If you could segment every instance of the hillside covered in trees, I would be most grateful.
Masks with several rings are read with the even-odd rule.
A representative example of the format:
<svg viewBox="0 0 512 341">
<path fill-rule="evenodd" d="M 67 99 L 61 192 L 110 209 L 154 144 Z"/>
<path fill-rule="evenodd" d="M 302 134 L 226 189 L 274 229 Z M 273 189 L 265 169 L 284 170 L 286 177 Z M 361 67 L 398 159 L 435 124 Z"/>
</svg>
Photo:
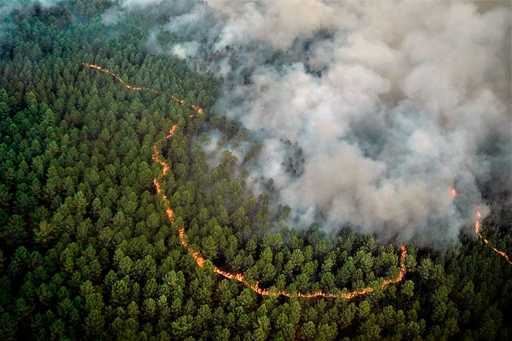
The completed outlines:
<svg viewBox="0 0 512 341">
<path fill-rule="evenodd" d="M 328 340 L 421 339 L 510 340 L 512 336 L 512 266 L 494 253 L 472 233 L 470 225 L 458 244 L 441 251 L 409 244 L 405 264 L 407 275 L 399 283 L 383 287 L 384 279 L 400 273 L 399 245 L 381 244 L 373 234 L 360 234 L 347 227 L 329 234 L 315 224 L 303 231 L 287 224 L 288 207 L 275 204 L 272 186 L 257 195 L 248 184 L 249 173 L 243 166 L 250 163 L 261 147 L 240 124 L 214 111 L 222 80 L 210 74 L 195 72 L 182 60 L 146 49 L 150 33 L 143 14 L 128 16 L 115 25 L 106 26 L 101 16 L 112 4 L 108 1 L 71 0 L 49 7 L 31 3 L 11 9 L 1 18 L 0 31 L 0 339 L 189 340 Z M 303 300 L 299 297 L 261 297 L 244 285 L 214 274 L 214 266 L 244 275 L 250 283 L 259 282 L 262 287 L 294 293 L 322 291 L 340 293 L 371 287 L 372 293 L 352 300 L 336 299 Z M 498 205 L 492 216 L 483 221 L 482 231 L 495 246 L 510 253 L 512 247 L 510 207 Z M 227 150 L 214 165 L 203 147 L 212 131 L 220 131 L 228 143 L 249 143 L 251 151 L 241 160 Z M 166 218 L 165 205 L 157 194 L 152 181 L 162 170 L 152 159 L 152 146 L 161 140 L 161 155 L 171 166 L 162 189 L 172 204 L 175 216 L 171 225 Z M 104 66 L 127 82 L 159 91 L 127 91 L 116 79 L 83 67 L 85 62 Z M 181 245 L 178 230 L 185 225 L 189 243 L 205 257 L 207 263 L 201 268 Z M 190 108 L 169 100 L 171 95 L 204 107 L 205 115 L 191 115 Z M 179 125 L 171 140 L 164 138 L 172 125 Z"/>
</svg>

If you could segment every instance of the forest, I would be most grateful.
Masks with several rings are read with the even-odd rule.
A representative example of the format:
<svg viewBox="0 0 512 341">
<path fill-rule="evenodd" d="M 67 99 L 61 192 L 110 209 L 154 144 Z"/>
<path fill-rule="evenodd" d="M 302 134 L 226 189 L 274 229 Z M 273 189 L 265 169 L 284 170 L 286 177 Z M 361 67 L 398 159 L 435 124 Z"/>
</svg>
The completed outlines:
<svg viewBox="0 0 512 341">
<path fill-rule="evenodd" d="M 106 0 L 70 0 L 48 7 L 34 2 L 14 9 L 1 17 L 0 34 L 0 339 L 119 340 L 403 340 L 512 340 L 512 266 L 473 234 L 473 225 L 460 235 L 460 243 L 441 251 L 408 243 L 404 261 L 405 277 L 396 284 L 381 285 L 401 272 L 400 244 L 381 243 L 375 235 L 356 232 L 348 226 L 328 234 L 316 224 L 304 230 L 287 226 L 288 207 L 276 205 L 271 185 L 262 193 L 252 192 L 245 167 L 261 148 L 238 122 L 214 111 L 222 80 L 208 73 L 198 72 L 176 57 L 153 53 L 145 48 L 150 34 L 143 14 L 128 16 L 115 25 L 106 26 L 100 17 L 114 3 Z M 512 253 L 512 208 L 509 203 L 482 222 L 482 232 L 497 249 Z M 220 131 L 231 144 L 249 141 L 252 149 L 241 162 L 227 150 L 213 167 L 203 146 L 214 129 Z M 258 283 L 261 288 L 292 293 L 289 298 L 282 295 L 261 296 L 241 283 L 215 274 L 214 267 L 232 273 L 242 273 L 249 283 Z M 153 184 L 163 169 L 152 157 L 155 143 L 171 169 L 162 179 L 162 191 L 172 204 L 174 218 L 169 222 L 165 203 Z M 350 292 L 372 287 L 371 293 L 351 299 L 324 298 L 302 299 L 297 293 L 322 291 L 337 294 Z M 83 66 L 85 62 L 103 66 L 127 83 L 150 88 L 156 91 L 129 91 L 115 78 Z M 188 243 L 204 257 L 205 265 L 199 267 L 180 239 L 179 228 L 185 226 Z M 191 107 L 169 99 L 173 96 L 205 109 L 203 115 L 194 115 Z M 178 126 L 171 138 L 165 138 L 173 124 Z"/>
</svg>

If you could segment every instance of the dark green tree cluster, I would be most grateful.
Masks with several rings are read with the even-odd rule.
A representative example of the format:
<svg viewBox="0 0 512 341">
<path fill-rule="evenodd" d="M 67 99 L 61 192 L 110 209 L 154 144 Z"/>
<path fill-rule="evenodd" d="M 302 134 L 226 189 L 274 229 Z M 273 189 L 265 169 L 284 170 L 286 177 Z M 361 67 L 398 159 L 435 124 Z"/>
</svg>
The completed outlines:
<svg viewBox="0 0 512 341">
<path fill-rule="evenodd" d="M 144 48 L 149 32 L 144 28 L 131 25 L 141 17 L 128 18 L 114 28 L 104 27 L 98 15 L 110 5 L 108 1 L 74 1 L 52 8 L 29 8 L 12 13 L 0 50 L 0 340 L 27 339 L 193 340 L 198 339 L 242 340 L 429 339 L 511 339 L 512 268 L 474 238 L 463 237 L 461 246 L 440 254 L 427 249 L 409 248 L 406 280 L 383 290 L 378 288 L 384 277 L 397 274 L 399 262 L 397 248 L 378 244 L 374 237 L 345 230 L 328 236 L 316 226 L 302 232 L 285 226 L 286 208 L 272 209 L 272 192 L 254 196 L 246 184 L 247 173 L 242 166 L 251 159 L 239 160 L 226 151 L 213 166 L 201 146 L 202 136 L 217 128 L 234 143 L 246 135 L 235 123 L 215 115 L 190 118 L 190 110 L 169 100 L 171 93 L 211 110 L 217 94 L 219 81 L 190 71 L 185 63 L 168 57 L 151 55 Z M 262 298 L 241 285 L 212 274 L 212 264 L 230 271 L 242 271 L 250 281 L 260 281 L 262 286 L 299 292 L 319 289 L 334 292 L 372 286 L 377 289 L 371 295 L 353 301 Z M 161 169 L 151 160 L 151 148 L 175 122 L 180 124 L 174 138 L 162 144 L 162 153 L 172 166 L 172 171 L 164 180 L 164 188 L 176 212 L 176 222 L 170 226 L 151 182 Z M 110 77 L 81 67 L 81 62 L 93 62 L 109 68 L 130 82 L 159 90 L 162 94 L 127 91 Z M 209 260 L 201 270 L 180 245 L 176 228 L 185 225 L 190 243 Z M 504 234 L 500 246 L 512 245 L 510 234 Z M 258 154 L 257 144 L 249 155 Z"/>
</svg>

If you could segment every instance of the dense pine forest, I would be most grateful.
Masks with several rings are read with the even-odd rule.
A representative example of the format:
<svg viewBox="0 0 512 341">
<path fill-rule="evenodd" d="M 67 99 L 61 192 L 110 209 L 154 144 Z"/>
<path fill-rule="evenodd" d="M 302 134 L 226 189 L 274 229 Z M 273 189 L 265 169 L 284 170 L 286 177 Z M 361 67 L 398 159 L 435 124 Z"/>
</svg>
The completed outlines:
<svg viewBox="0 0 512 341">
<path fill-rule="evenodd" d="M 409 244 L 405 264 L 407 272 L 402 282 L 382 288 L 383 280 L 400 272 L 399 244 L 381 244 L 373 234 L 359 234 L 348 227 L 329 233 L 315 225 L 303 231 L 286 225 L 287 207 L 275 205 L 272 185 L 257 195 L 248 184 L 248 173 L 243 164 L 248 164 L 260 148 L 243 127 L 219 113 L 214 108 L 222 80 L 210 74 L 194 72 L 183 60 L 147 49 L 148 31 L 143 13 L 130 15 L 115 25 L 106 26 L 100 17 L 112 4 L 108 1 L 72 0 L 50 7 L 34 4 L 14 8 L 2 18 L 0 37 L 0 339 L 189 340 L 349 340 L 401 339 L 416 340 L 510 340 L 512 336 L 512 266 L 494 253 L 472 233 L 471 225 L 460 236 L 460 243 L 441 251 Z M 372 286 L 371 294 L 351 300 L 262 297 L 241 284 L 216 275 L 211 269 L 216 266 L 231 272 L 242 272 L 249 281 L 258 281 L 262 287 L 293 292 L 327 291 L 346 292 Z M 164 204 L 152 185 L 161 168 L 152 161 L 152 146 L 163 139 L 173 123 L 180 126 L 172 138 L 161 143 L 161 152 L 172 168 L 162 183 L 176 215 L 171 225 L 166 218 Z M 483 221 L 482 231 L 498 249 L 512 251 L 510 206 Z M 219 130 L 231 144 L 249 143 L 252 151 L 240 161 L 231 152 L 224 152 L 213 166 L 203 147 L 213 130 Z M 127 82 L 159 91 L 128 92 L 113 78 L 84 67 L 82 63 L 95 63 L 111 70 Z M 200 268 L 179 242 L 178 228 L 185 225 L 189 243 L 205 257 L 206 265 Z M 205 115 L 191 115 L 191 110 L 168 99 L 172 95 L 204 107 Z"/>
</svg>

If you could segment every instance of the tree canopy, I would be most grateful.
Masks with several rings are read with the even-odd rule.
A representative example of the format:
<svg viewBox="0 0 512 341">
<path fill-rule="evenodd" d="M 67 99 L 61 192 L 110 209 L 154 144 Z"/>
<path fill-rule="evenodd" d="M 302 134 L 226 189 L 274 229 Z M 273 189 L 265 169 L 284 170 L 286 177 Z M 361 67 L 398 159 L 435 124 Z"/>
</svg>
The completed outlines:
<svg viewBox="0 0 512 341">
<path fill-rule="evenodd" d="M 512 268 L 473 237 L 461 236 L 461 245 L 442 252 L 409 246 L 406 280 L 380 291 L 381 279 L 399 272 L 399 253 L 396 246 L 378 244 L 374 237 L 343 229 L 331 236 L 314 227 L 302 231 L 274 222 L 286 216 L 286 208 L 271 208 L 271 191 L 255 196 L 247 182 L 248 175 L 229 151 L 213 167 L 200 144 L 204 136 L 216 128 L 232 141 L 246 138 L 238 124 L 212 112 L 220 82 L 207 74 L 192 72 L 185 62 L 168 56 L 151 54 L 144 47 L 150 32 L 143 26 L 133 26 L 140 18 L 131 18 L 111 29 L 104 26 L 99 16 L 109 5 L 108 1 L 73 1 L 49 8 L 34 6 L 10 13 L 0 49 L 0 339 L 162 339 L 278 340 L 393 339 L 512 339 Z M 260 281 L 263 287 L 300 291 L 323 290 L 340 291 L 372 286 L 377 290 L 357 300 L 305 300 L 259 296 L 243 286 L 215 275 L 211 270 L 213 265 L 244 273 L 249 280 Z M 161 145 L 162 155 L 173 166 L 163 189 L 173 204 L 177 219 L 170 225 L 151 181 L 161 170 L 152 160 L 152 145 L 163 138 L 170 125 L 181 124 L 174 137 Z M 160 93 L 125 91 L 115 80 L 82 67 L 83 61 L 104 65 L 132 83 L 157 89 Z M 204 255 L 208 263 L 201 269 L 180 245 L 177 230 L 182 223 L 187 229 L 189 242 Z M 208 115 L 189 118 L 190 109 L 168 100 L 171 93 L 206 108 Z M 512 235 L 484 224 L 488 236 L 503 248 L 512 247 Z"/>
</svg>

